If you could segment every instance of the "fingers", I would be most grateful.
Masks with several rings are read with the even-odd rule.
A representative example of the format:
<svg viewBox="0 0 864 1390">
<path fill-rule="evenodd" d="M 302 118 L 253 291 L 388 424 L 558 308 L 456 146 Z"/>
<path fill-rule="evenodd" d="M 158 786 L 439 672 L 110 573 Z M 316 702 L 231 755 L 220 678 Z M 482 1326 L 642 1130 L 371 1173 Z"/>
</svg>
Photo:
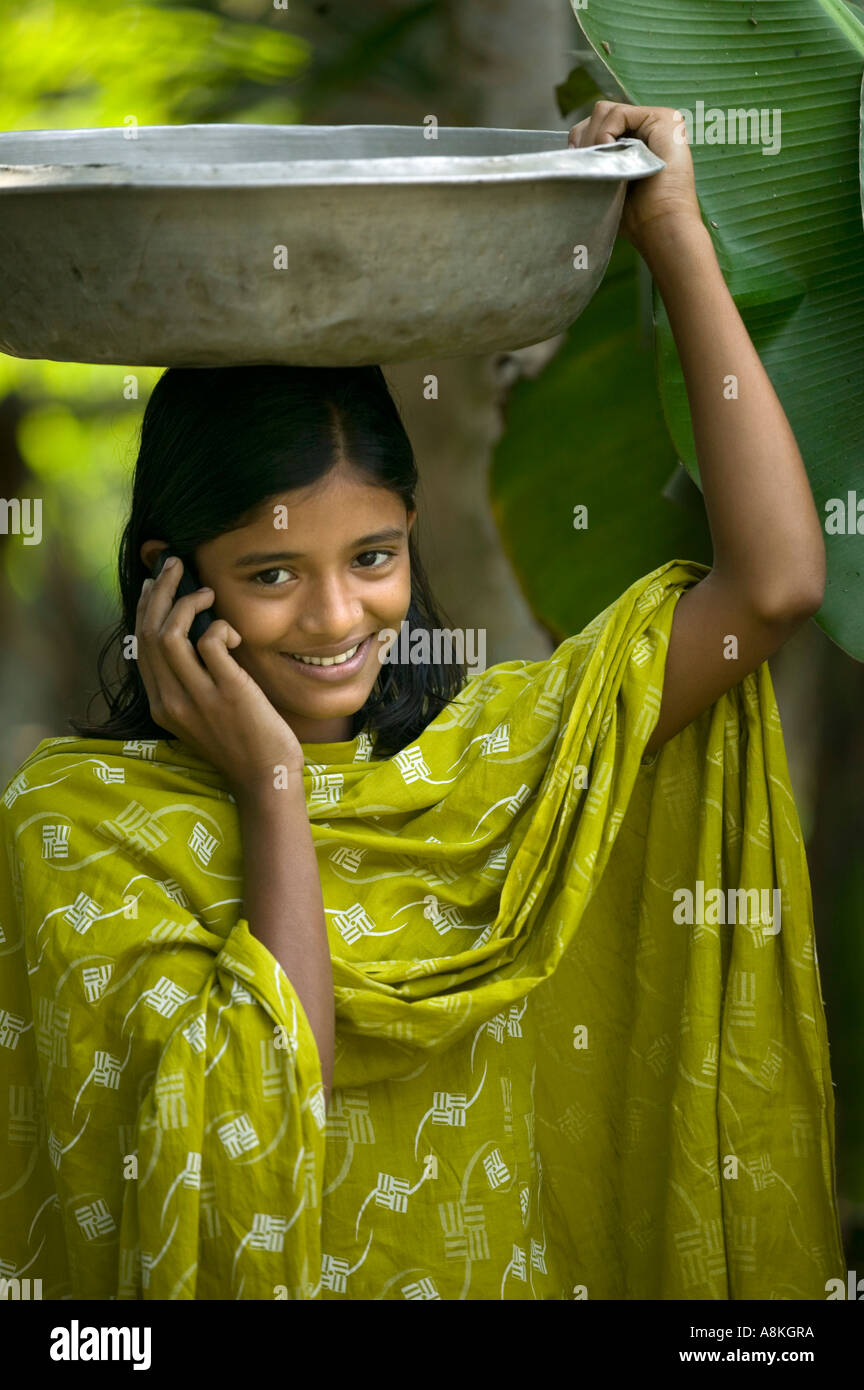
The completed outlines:
<svg viewBox="0 0 864 1390">
<path fill-rule="evenodd" d="M 638 136 L 640 129 L 647 120 L 656 120 L 656 108 L 631 106 L 617 103 L 601 103 L 596 104 L 589 123 L 588 142 L 593 144 L 610 143 L 628 132 Z"/>
<path fill-rule="evenodd" d="M 214 596 L 212 590 L 200 590 L 174 601 L 183 568 L 180 560 L 161 572 L 156 580 L 145 581 L 139 601 L 136 616 L 139 667 L 157 722 L 162 723 L 154 706 L 158 706 L 164 714 L 178 716 L 187 706 L 190 698 L 200 701 L 213 692 L 213 683 L 208 673 L 197 660 L 188 640 L 188 632 L 195 614 L 211 604 Z"/>
<path fill-rule="evenodd" d="M 580 148 L 613 142 L 626 134 L 633 135 L 647 142 L 647 132 L 666 117 L 673 122 L 673 108 L 637 106 L 602 100 L 595 103 L 592 114 L 570 129 L 568 143 Z"/>
<path fill-rule="evenodd" d="M 138 666 L 148 697 L 154 719 L 167 728 L 169 724 L 160 716 L 165 713 L 162 701 L 163 695 L 171 694 L 176 699 L 178 695 L 178 685 L 158 650 L 158 627 L 155 623 L 151 605 L 155 586 L 165 575 L 177 578 L 176 571 L 163 569 L 158 581 L 149 578 L 144 581 L 137 605 L 135 629 Z"/>
<path fill-rule="evenodd" d="M 223 695 L 242 688 L 248 680 L 248 673 L 230 656 L 230 651 L 240 644 L 241 640 L 240 634 L 224 619 L 215 619 L 198 641 L 196 649 L 204 662 L 213 681 Z"/>
<path fill-rule="evenodd" d="M 583 137 L 584 133 L 587 129 L 590 118 L 586 118 L 569 129 L 568 144 L 577 148 L 583 145 Z"/>
</svg>

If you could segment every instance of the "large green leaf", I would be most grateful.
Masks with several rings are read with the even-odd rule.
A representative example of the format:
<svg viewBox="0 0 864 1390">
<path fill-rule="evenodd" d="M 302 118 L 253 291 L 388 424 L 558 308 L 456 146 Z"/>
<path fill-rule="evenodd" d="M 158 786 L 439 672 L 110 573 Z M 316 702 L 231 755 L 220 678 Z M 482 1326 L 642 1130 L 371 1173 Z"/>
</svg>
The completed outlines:
<svg viewBox="0 0 864 1390">
<path fill-rule="evenodd" d="M 763 154 L 762 144 L 692 143 L 698 194 L 726 280 L 796 435 L 820 514 L 827 520 L 826 503 L 852 491 L 864 500 L 864 251 L 859 172 L 860 95 L 864 34 L 860 12 L 839 0 L 595 0 L 575 13 L 590 44 L 635 104 L 703 108 L 780 110 L 781 144 L 777 154 Z M 818 621 L 832 639 L 858 659 L 864 659 L 864 534 L 826 534 L 829 585 Z M 658 329 L 658 364 L 664 412 L 678 454 L 697 481 L 698 471 L 683 377 L 660 297 L 654 302 Z"/>
<path fill-rule="evenodd" d="M 641 331 L 636 252 L 621 239 L 616 244 L 601 288 L 568 331 L 563 345 L 537 378 L 517 384 L 507 405 L 507 428 L 497 447 L 492 470 L 492 505 L 502 538 L 529 604 L 557 639 L 579 630 L 633 581 L 673 557 L 711 562 L 711 546 L 701 496 L 678 465 L 663 422 L 650 342 Z M 685 485 L 683 504 L 663 495 L 663 485 L 676 467 Z M 574 519 L 588 524 L 574 527 Z"/>
</svg>

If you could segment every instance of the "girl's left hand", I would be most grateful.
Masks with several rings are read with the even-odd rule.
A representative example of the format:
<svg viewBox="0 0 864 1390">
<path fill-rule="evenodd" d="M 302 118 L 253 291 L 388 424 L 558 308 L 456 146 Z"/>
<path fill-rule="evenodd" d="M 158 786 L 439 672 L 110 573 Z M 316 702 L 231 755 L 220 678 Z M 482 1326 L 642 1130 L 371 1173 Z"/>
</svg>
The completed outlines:
<svg viewBox="0 0 864 1390">
<path fill-rule="evenodd" d="M 619 232 L 644 255 L 669 219 L 679 222 L 696 220 L 702 226 L 702 217 L 696 193 L 693 165 L 684 122 L 674 108 L 634 106 L 602 100 L 596 103 L 591 115 L 570 129 L 568 143 L 576 148 L 613 142 L 623 136 L 634 136 L 642 140 L 651 151 L 665 161 L 666 167 L 656 174 L 631 182 L 627 190 Z"/>
</svg>

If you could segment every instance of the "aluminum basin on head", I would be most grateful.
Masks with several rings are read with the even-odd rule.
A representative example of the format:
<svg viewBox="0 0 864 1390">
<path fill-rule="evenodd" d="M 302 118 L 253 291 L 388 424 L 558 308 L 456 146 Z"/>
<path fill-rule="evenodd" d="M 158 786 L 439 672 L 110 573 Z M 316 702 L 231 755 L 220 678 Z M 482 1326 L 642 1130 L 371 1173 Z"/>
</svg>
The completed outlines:
<svg viewBox="0 0 864 1390">
<path fill-rule="evenodd" d="M 665 167 L 639 139 L 583 149 L 568 147 L 568 132 L 439 127 L 430 140 L 424 127 L 211 124 L 0 133 L 0 350 L 17 357 L 127 365 L 204 366 L 276 363 L 334 366 L 471 355 L 526 346 L 558 334 L 584 310 L 603 276 L 617 231 L 627 184 Z"/>
</svg>

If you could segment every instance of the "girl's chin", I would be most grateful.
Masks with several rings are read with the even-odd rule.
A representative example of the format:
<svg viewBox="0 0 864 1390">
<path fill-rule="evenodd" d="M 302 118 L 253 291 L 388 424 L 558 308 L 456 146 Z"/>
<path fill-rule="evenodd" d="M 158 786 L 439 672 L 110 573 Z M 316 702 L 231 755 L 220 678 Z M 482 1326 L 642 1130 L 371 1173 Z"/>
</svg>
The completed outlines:
<svg viewBox="0 0 864 1390">
<path fill-rule="evenodd" d="M 343 688 L 329 688 L 322 680 L 320 690 L 313 690 L 300 699 L 293 688 L 289 691 L 284 685 L 278 690 L 265 691 L 271 702 L 284 719 L 293 716 L 301 718 L 316 719 L 351 715 L 359 711 L 366 702 L 374 687 L 364 683 L 358 690 L 358 682 L 346 682 Z"/>
</svg>

